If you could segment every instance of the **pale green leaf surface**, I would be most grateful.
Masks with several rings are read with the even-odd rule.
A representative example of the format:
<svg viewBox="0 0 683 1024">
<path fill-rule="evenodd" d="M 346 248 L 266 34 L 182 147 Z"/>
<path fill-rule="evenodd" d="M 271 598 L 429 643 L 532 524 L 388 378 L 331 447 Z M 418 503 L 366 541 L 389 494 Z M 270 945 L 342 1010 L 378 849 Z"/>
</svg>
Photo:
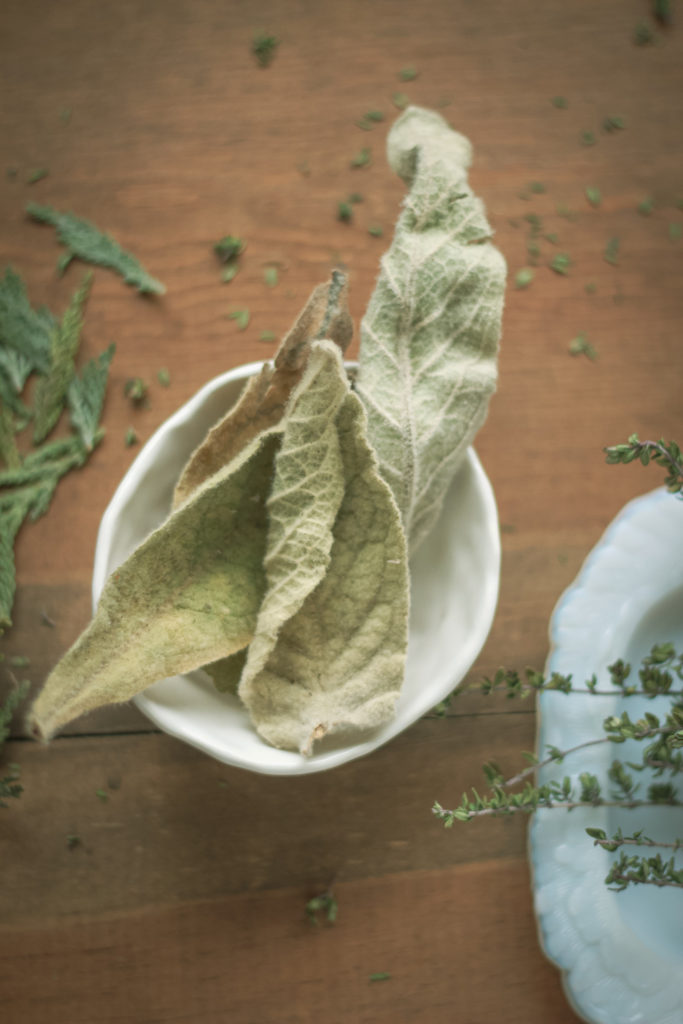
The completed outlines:
<svg viewBox="0 0 683 1024">
<path fill-rule="evenodd" d="M 269 528 L 265 561 L 267 588 L 259 613 L 256 632 L 249 653 L 249 666 L 252 673 L 261 668 L 276 641 L 280 626 L 295 615 L 305 599 L 323 578 L 329 564 L 333 527 L 344 493 L 344 468 L 340 449 L 336 417 L 349 389 L 339 350 L 332 342 L 313 342 L 305 372 L 294 394 L 286 417 L 281 446 L 275 460 L 275 471 L 268 507 Z"/>
<path fill-rule="evenodd" d="M 395 121 L 388 138 L 388 162 L 410 187 L 390 249 L 382 258 L 380 274 L 362 325 L 357 390 L 368 415 L 368 437 L 378 456 L 381 473 L 393 491 L 413 553 L 437 520 L 445 494 L 474 436 L 486 417 L 489 398 L 495 387 L 506 269 L 502 254 L 490 243 L 491 232 L 482 202 L 472 193 L 466 177 L 471 158 L 471 144 L 436 113 L 411 106 Z"/>
<path fill-rule="evenodd" d="M 161 678 L 195 669 L 243 648 L 251 639 L 264 590 L 263 560 L 266 540 L 266 503 L 279 436 L 265 432 L 176 511 L 113 573 L 102 592 L 95 618 L 51 673 L 30 714 L 29 727 L 33 735 L 46 740 L 69 721 L 99 706 L 127 700 Z"/>
<path fill-rule="evenodd" d="M 404 676 L 408 621 L 408 576 L 405 538 L 392 494 L 378 472 L 376 460 L 365 436 L 365 414 L 358 398 L 348 389 L 335 420 L 343 467 L 344 494 L 334 523 L 329 564 L 316 587 L 310 591 L 296 613 L 288 617 L 283 593 L 277 598 L 282 620 L 278 634 L 267 596 L 238 690 L 260 735 L 274 746 L 310 754 L 315 743 L 327 735 L 342 732 L 356 733 L 378 727 L 392 718 Z M 323 342 L 319 351 L 327 353 L 330 370 L 344 381 L 340 356 Z M 301 593 L 301 580 L 291 572 L 297 601 Z M 306 533 L 308 523 L 304 517 L 294 525 Z M 300 543 L 292 537 L 287 541 L 296 552 Z"/>
<path fill-rule="evenodd" d="M 76 257 L 93 264 L 105 266 L 118 272 L 126 283 L 136 287 L 140 293 L 164 294 L 166 290 L 164 285 L 149 274 L 135 256 L 123 249 L 115 240 L 88 221 L 69 212 L 61 212 L 49 206 L 29 202 L 26 207 L 26 212 L 35 220 L 49 224 L 55 227 L 59 240 L 67 247 L 67 251 L 60 260 L 59 267 L 62 272 L 71 260 Z"/>
</svg>

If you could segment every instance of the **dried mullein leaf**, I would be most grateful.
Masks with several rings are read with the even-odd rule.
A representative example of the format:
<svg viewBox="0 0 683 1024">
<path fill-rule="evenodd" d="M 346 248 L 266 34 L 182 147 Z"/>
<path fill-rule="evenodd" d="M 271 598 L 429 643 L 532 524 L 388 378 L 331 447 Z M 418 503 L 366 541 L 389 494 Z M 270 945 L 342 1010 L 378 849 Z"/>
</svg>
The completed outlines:
<svg viewBox="0 0 683 1024">
<path fill-rule="evenodd" d="M 203 670 L 210 676 L 216 688 L 219 692 L 236 694 L 241 676 L 246 660 L 248 648 L 244 648 L 232 655 L 203 666 Z"/>
<path fill-rule="evenodd" d="M 95 618 L 50 675 L 30 713 L 29 726 L 33 735 L 47 740 L 63 725 L 84 713 L 102 705 L 126 701 L 159 679 L 192 670 L 240 650 L 250 642 L 265 586 L 263 565 L 266 537 L 266 502 L 279 435 L 272 431 L 257 438 L 141 544 L 112 575 L 103 589 Z"/>
<path fill-rule="evenodd" d="M 267 590 L 259 612 L 257 630 L 250 652 L 250 669 L 264 662 L 277 637 L 280 626 L 297 612 L 305 599 L 323 578 L 328 567 L 332 540 L 332 529 L 343 497 L 344 475 L 336 422 L 336 417 L 349 389 L 339 353 L 332 342 L 313 343 L 306 370 L 288 413 L 279 451 L 276 457 L 273 483 L 268 503 L 269 528 L 265 563 Z"/>
<path fill-rule="evenodd" d="M 500 335 L 506 271 L 503 255 L 490 243 L 491 232 L 482 202 L 472 194 L 466 178 L 472 147 L 436 113 L 411 106 L 394 124 L 388 138 L 389 163 L 410 187 L 390 250 L 382 258 L 379 278 L 362 325 L 357 390 L 368 414 L 368 437 L 378 456 L 381 470 L 399 505 L 412 553 L 436 521 L 448 486 L 475 434 L 484 421 L 497 376 L 496 356 Z"/>
<path fill-rule="evenodd" d="M 365 415 L 359 400 L 349 389 L 338 352 L 323 341 L 317 347 L 333 395 L 343 386 L 345 395 L 334 421 L 342 460 L 344 493 L 333 527 L 329 564 L 308 576 L 308 585 L 318 575 L 320 580 L 293 615 L 287 609 L 287 595 L 290 590 L 296 603 L 305 589 L 296 573 L 309 524 L 307 515 L 295 523 L 285 522 L 279 534 L 294 556 L 290 572 L 278 574 L 279 594 L 267 591 L 238 691 L 260 735 L 273 745 L 310 755 L 315 742 L 332 733 L 374 729 L 391 719 L 404 676 L 408 620 L 408 581 L 406 547 L 399 513 L 389 489 L 379 474 L 376 460 L 365 435 Z M 282 549 L 278 554 L 284 565 L 288 552 Z"/>
<path fill-rule="evenodd" d="M 282 342 L 273 364 L 265 364 L 259 374 L 249 380 L 238 402 L 219 423 L 214 426 L 190 458 L 181 475 L 174 494 L 174 508 L 182 503 L 195 489 L 235 456 L 240 450 L 262 431 L 273 427 L 281 421 L 292 393 L 303 375 L 312 339 L 319 337 L 330 337 L 344 351 L 352 337 L 352 325 L 347 306 L 347 289 L 345 277 L 336 271 L 329 285 L 319 285 L 313 292 L 300 316 Z"/>
</svg>

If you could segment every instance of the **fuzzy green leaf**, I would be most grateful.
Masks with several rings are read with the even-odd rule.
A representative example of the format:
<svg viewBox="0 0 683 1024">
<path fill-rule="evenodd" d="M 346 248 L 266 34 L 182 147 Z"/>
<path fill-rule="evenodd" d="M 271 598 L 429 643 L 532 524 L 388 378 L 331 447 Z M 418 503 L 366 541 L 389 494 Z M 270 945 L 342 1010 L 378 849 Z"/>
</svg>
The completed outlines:
<svg viewBox="0 0 683 1024">
<path fill-rule="evenodd" d="M 382 259 L 380 276 L 362 324 L 357 391 L 367 411 L 369 440 L 378 455 L 380 468 L 396 499 L 413 552 L 436 522 L 448 487 L 485 415 L 497 375 L 496 357 L 500 335 L 506 271 L 503 255 L 490 243 L 491 230 L 481 201 L 472 194 L 466 178 L 471 156 L 471 145 L 434 112 L 412 107 L 398 118 L 388 136 L 389 163 L 410 187 L 391 247 Z"/>
<path fill-rule="evenodd" d="M 332 733 L 365 731 L 386 723 L 392 716 L 403 679 L 407 643 L 408 589 L 406 547 L 399 514 L 388 487 L 379 475 L 376 460 L 366 438 L 364 412 L 358 399 L 348 388 L 338 350 L 329 342 L 315 343 L 309 369 L 329 396 L 327 406 L 336 431 L 343 465 L 344 494 L 334 523 L 327 571 L 304 552 L 310 521 L 305 487 L 288 509 L 284 478 L 280 508 L 273 508 L 273 516 L 282 515 L 282 525 L 274 526 L 269 537 L 269 563 L 279 568 L 265 598 L 238 691 L 259 733 L 275 746 L 311 754 L 315 742 Z M 299 448 L 303 477 L 315 478 L 318 467 L 307 456 L 309 445 Z M 295 614 L 287 611 L 288 592 L 299 607 Z M 346 393 L 335 417 L 342 382 Z M 322 516 L 329 523 L 332 505 L 328 504 Z M 295 557 L 290 570 L 286 569 L 289 551 Z M 320 529 L 323 519 L 313 518 Z"/>
<path fill-rule="evenodd" d="M 251 639 L 265 583 L 262 565 L 266 535 L 265 505 L 278 438 L 276 432 L 264 432 L 172 515 L 112 574 L 102 593 L 95 618 L 50 675 L 31 712 L 29 725 L 34 736 L 47 740 L 66 723 L 97 706 L 126 701 L 157 680 L 200 667 L 243 648 Z"/>
<path fill-rule="evenodd" d="M 67 248 L 65 263 L 59 265 L 64 268 L 72 258 L 77 257 L 87 262 L 108 267 L 119 273 L 126 283 L 136 287 L 140 293 L 164 294 L 166 289 L 162 283 L 151 276 L 133 255 L 121 248 L 117 242 L 88 221 L 69 212 L 63 213 L 51 207 L 28 202 L 26 212 L 35 220 L 52 225 L 56 228 L 58 238 Z"/>
<path fill-rule="evenodd" d="M 61 323 L 52 331 L 50 358 L 50 366 L 47 374 L 39 379 L 36 389 L 35 400 L 34 443 L 38 444 L 43 441 L 55 425 L 62 411 L 67 391 L 75 373 L 74 361 L 80 344 L 84 309 L 92 283 L 92 273 L 88 273 L 75 293 Z"/>
</svg>

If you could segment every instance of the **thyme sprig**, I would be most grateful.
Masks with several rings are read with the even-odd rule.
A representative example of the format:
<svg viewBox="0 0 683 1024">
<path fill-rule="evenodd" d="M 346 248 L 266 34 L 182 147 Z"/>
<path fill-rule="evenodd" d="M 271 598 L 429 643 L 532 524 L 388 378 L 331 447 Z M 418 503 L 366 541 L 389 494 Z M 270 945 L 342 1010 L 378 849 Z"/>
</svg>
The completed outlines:
<svg viewBox="0 0 683 1024">
<path fill-rule="evenodd" d="M 607 464 L 627 464 L 638 459 L 646 467 L 651 460 L 667 469 L 667 475 L 664 484 L 670 492 L 680 494 L 683 489 L 683 461 L 679 445 L 673 441 L 668 443 L 662 439 L 658 441 L 640 441 L 638 435 L 634 433 L 628 439 L 626 443 L 605 447 L 606 459 Z"/>
</svg>

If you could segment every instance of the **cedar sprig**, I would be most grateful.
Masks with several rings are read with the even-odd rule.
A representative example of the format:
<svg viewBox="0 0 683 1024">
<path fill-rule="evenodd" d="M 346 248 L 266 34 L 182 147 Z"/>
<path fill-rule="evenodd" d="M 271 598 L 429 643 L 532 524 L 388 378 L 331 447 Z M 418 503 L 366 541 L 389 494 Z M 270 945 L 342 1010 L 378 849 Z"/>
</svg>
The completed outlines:
<svg viewBox="0 0 683 1024">
<path fill-rule="evenodd" d="M 51 336 L 50 365 L 47 373 L 39 378 L 36 390 L 35 401 L 34 444 L 40 444 L 52 430 L 61 414 L 69 385 L 75 374 L 75 360 L 80 344 L 84 310 L 91 287 L 93 276 L 91 272 L 85 276 L 81 285 L 75 293 L 59 325 L 55 326 Z"/>
<path fill-rule="evenodd" d="M 35 520 L 46 512 L 59 481 L 70 470 L 82 466 L 104 434 L 99 426 L 109 366 L 114 350 L 113 344 L 98 359 L 90 361 L 78 377 L 74 364 L 81 333 L 83 312 L 90 286 L 89 275 L 78 289 L 59 324 L 47 310 L 35 310 L 30 306 L 23 280 L 9 267 L 0 281 L 0 460 L 5 468 L 0 468 L 0 632 L 10 626 L 15 587 L 14 541 L 25 520 Z M 56 440 L 46 440 L 66 404 L 70 407 L 72 435 Z M 34 417 L 34 447 L 21 457 L 14 434 L 26 425 Z M 33 372 L 40 375 L 35 392 L 35 413 L 22 402 L 22 394 L 27 379 Z"/>
</svg>

